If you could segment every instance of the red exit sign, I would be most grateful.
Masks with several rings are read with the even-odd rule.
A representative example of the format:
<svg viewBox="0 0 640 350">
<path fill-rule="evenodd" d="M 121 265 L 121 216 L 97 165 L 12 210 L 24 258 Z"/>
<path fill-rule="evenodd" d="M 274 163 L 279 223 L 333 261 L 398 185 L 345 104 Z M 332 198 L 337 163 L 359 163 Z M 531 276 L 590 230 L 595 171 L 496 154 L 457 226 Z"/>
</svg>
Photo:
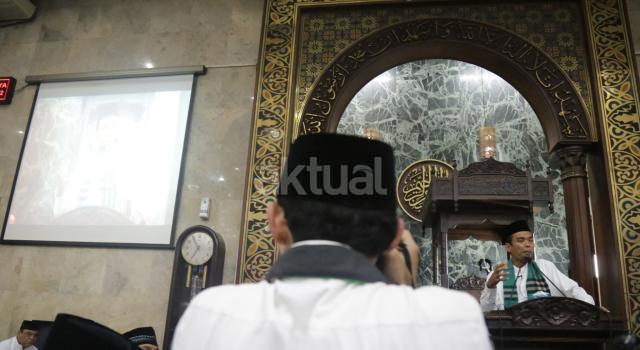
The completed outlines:
<svg viewBox="0 0 640 350">
<path fill-rule="evenodd" d="M 13 95 L 15 89 L 16 79 L 12 77 L 0 77 L 0 104 L 10 104 L 12 99 Z"/>
</svg>

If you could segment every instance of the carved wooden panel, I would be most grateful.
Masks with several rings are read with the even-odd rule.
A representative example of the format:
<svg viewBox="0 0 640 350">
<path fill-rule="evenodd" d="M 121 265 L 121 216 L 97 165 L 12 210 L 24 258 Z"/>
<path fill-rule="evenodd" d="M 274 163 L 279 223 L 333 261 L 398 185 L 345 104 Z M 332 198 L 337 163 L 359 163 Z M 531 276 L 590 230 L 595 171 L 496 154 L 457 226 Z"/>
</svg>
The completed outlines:
<svg viewBox="0 0 640 350">
<path fill-rule="evenodd" d="M 502 177 L 494 175 L 477 175 L 469 178 L 461 177 L 458 180 L 459 195 L 479 194 L 490 195 L 516 195 L 527 194 L 527 178 L 513 178 L 507 181 Z"/>
<path fill-rule="evenodd" d="M 484 289 L 484 286 L 486 279 L 482 278 L 473 275 L 471 276 L 463 277 L 456 280 L 450 287 L 451 289 L 460 290 L 480 290 Z"/>
<path fill-rule="evenodd" d="M 480 174 L 505 175 L 518 176 L 522 177 L 526 177 L 526 172 L 522 170 L 517 168 L 513 163 L 504 162 L 500 162 L 492 158 L 490 158 L 481 162 L 477 162 L 469 164 L 467 168 L 460 170 L 459 176 L 470 176 Z"/>
<path fill-rule="evenodd" d="M 513 324 L 517 326 L 536 327 L 544 327 L 548 326 L 572 328 L 593 327 L 599 323 L 600 319 L 599 310 L 593 306 L 578 300 L 566 298 L 540 298 L 513 306 L 509 311 L 512 315 L 513 319 Z"/>
</svg>

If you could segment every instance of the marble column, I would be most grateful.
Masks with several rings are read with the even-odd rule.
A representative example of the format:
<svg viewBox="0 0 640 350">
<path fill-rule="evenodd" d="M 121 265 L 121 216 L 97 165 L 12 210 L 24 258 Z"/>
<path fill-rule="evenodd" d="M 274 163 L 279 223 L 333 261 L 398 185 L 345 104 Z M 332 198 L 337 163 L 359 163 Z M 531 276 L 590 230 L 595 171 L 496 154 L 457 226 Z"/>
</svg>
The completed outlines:
<svg viewBox="0 0 640 350">
<path fill-rule="evenodd" d="M 567 235 L 569 243 L 570 265 L 569 269 L 570 277 L 578 282 L 594 299 L 598 300 L 594 263 L 594 243 L 589 205 L 589 200 L 587 176 L 585 167 L 586 161 L 585 149 L 581 146 L 572 145 L 555 150 L 554 155 L 559 162 L 561 169 L 561 179 L 564 191 L 566 214 Z"/>
</svg>

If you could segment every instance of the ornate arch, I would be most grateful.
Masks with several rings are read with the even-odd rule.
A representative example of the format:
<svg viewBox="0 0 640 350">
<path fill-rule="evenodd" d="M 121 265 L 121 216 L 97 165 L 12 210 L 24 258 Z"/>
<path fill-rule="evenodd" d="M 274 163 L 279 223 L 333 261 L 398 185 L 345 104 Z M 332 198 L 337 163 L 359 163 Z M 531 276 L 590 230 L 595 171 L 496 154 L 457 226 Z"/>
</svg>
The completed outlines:
<svg viewBox="0 0 640 350">
<path fill-rule="evenodd" d="M 572 78 L 577 82 L 580 74 L 588 74 L 589 78 L 579 81 L 585 100 L 591 94 L 594 111 L 589 110 L 589 124 L 584 124 L 584 112 L 579 119 L 583 126 L 590 125 L 588 136 L 568 139 L 575 144 L 558 150 L 560 161 L 566 163 L 564 176 L 569 179 L 584 179 L 584 164 L 586 160 L 597 176 L 589 176 L 589 188 L 598 189 L 592 192 L 594 226 L 600 234 L 595 237 L 601 271 L 602 303 L 616 315 L 623 316 L 634 333 L 640 334 L 640 221 L 640 190 L 638 184 L 640 153 L 637 146 L 640 131 L 637 71 L 630 43 L 628 22 L 623 0 L 587 0 L 573 2 L 580 7 L 574 19 L 579 21 L 572 33 L 584 30 L 584 43 L 575 42 L 588 56 L 581 59 L 583 66 Z M 378 11 L 377 5 L 405 11 L 419 11 L 419 16 L 439 17 L 437 33 L 449 34 L 425 45 L 415 42 L 404 47 L 421 46 L 423 59 L 427 52 L 452 55 L 454 45 L 480 50 L 493 59 L 531 61 L 542 58 L 546 66 L 538 67 L 542 73 L 561 72 L 550 59 L 520 37 L 480 23 L 459 21 L 463 28 L 456 28 L 455 20 L 441 18 L 439 13 L 452 13 L 448 17 L 488 18 L 493 23 L 506 23 L 492 14 L 502 5 L 491 1 L 477 1 L 472 5 L 454 2 L 415 2 L 380 0 L 357 1 L 349 0 L 266 0 L 256 86 L 256 93 L 243 204 L 236 275 L 236 283 L 260 281 L 276 259 L 277 249 L 270 236 L 265 215 L 267 203 L 273 199 L 282 162 L 286 156 L 291 128 L 300 126 L 301 115 L 291 100 L 295 94 L 295 59 L 305 12 L 332 8 L 346 12 L 361 6 Z M 536 83 L 521 65 L 508 66 L 518 73 L 511 75 L 493 67 L 498 63 L 481 61 L 480 53 L 470 52 L 466 60 L 478 64 L 499 74 L 522 92 Z M 504 2 L 504 8 L 513 11 L 515 6 L 535 9 L 536 4 L 514 0 Z M 316 120 L 306 117 L 308 127 L 315 127 L 312 122 L 329 130 L 326 113 Z M 569 2 L 545 2 L 546 11 L 562 10 Z M 580 144 L 596 140 L 597 129 L 599 143 L 596 147 L 586 148 Z M 554 112 L 551 126 L 560 131 L 556 118 L 567 118 Z M 545 30 L 529 26 L 522 33 Z M 374 77 L 373 72 L 368 77 L 358 75 L 364 82 Z M 382 72 L 387 67 L 377 67 L 371 71 Z M 522 79 L 522 85 L 516 85 L 512 79 Z M 394 21 L 409 17 L 396 15 Z M 539 108 L 527 94 L 528 102 Z M 585 160 L 587 150 L 594 156 Z M 575 221 L 588 223 L 576 215 Z M 555 18 L 547 21 L 552 24 L 559 21 Z M 516 30 L 516 24 L 504 28 Z M 455 7 L 456 11 L 447 11 L 448 7 Z M 332 101 L 333 114 L 337 107 Z M 559 88 L 568 88 L 564 82 Z M 347 96 L 343 90 L 338 96 Z M 575 93 L 570 90 L 576 104 Z M 483 16 L 490 11 L 491 17 Z M 565 111 L 569 109 L 563 101 Z"/>
<path fill-rule="evenodd" d="M 576 90 L 572 82 L 557 64 L 545 53 L 522 37 L 493 25 L 461 19 L 443 18 L 429 18 L 400 23 L 381 29 L 365 37 L 343 51 L 324 71 L 314 84 L 306 98 L 296 130 L 298 135 L 325 131 L 334 132 L 344 110 L 355 94 L 368 82 L 379 74 L 397 65 L 411 61 L 428 58 L 448 58 L 469 62 L 493 71 L 514 86 L 529 102 L 540 120 L 546 136 L 548 149 L 553 150 L 561 145 L 589 144 L 596 140 L 584 102 Z"/>
</svg>

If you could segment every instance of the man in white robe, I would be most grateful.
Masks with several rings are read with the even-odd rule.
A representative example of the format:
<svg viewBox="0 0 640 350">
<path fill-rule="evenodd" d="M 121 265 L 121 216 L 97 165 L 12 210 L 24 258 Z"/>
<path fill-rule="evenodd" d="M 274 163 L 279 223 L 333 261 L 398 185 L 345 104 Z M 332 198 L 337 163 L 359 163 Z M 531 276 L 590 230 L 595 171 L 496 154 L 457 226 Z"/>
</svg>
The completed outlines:
<svg viewBox="0 0 640 350">
<path fill-rule="evenodd" d="M 242 349 L 283 350 L 294 349 L 317 350 L 364 349 L 456 349 L 487 350 L 492 348 L 479 304 L 468 294 L 436 287 L 413 288 L 391 283 L 396 280 L 411 283 L 411 274 L 407 273 L 406 260 L 396 249 L 402 239 L 405 224 L 396 215 L 395 173 L 392 147 L 382 142 L 340 134 L 313 134 L 299 137 L 291 147 L 278 195 L 277 202 L 269 203 L 266 213 L 271 235 L 283 253 L 270 271 L 266 281 L 252 284 L 219 286 L 203 291 L 192 300 L 175 330 L 172 350 Z M 375 259 L 381 256 L 396 268 L 382 268 L 386 275 L 374 267 Z"/>
<path fill-rule="evenodd" d="M 483 311 L 502 310 L 514 305 L 534 298 L 548 296 L 561 296 L 577 299 L 593 305 L 594 301 L 590 295 L 574 281 L 565 275 L 551 262 L 541 259 L 534 259 L 534 245 L 533 234 L 525 221 L 516 221 L 500 231 L 505 247 L 511 258 L 507 263 L 497 264 L 495 270 L 488 275 L 480 300 Z M 505 297 L 505 289 L 508 289 Z"/>
<path fill-rule="evenodd" d="M 37 339 L 38 332 L 38 328 L 35 322 L 25 320 L 22 323 L 19 331 L 16 336 L 10 338 L 0 342 L 0 350 L 38 350 L 34 345 Z"/>
</svg>

